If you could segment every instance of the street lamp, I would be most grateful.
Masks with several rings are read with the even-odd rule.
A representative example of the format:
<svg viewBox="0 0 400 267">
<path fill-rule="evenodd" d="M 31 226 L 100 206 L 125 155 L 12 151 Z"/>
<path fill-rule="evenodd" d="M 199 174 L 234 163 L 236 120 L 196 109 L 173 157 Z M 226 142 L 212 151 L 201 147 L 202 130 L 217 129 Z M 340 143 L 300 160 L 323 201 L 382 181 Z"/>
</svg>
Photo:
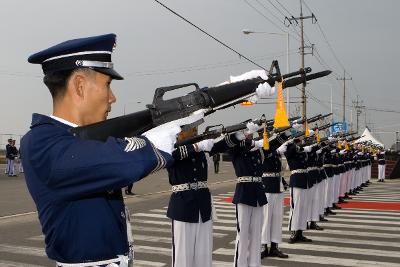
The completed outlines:
<svg viewBox="0 0 400 267">
<path fill-rule="evenodd" d="M 287 52 L 286 50 L 287 62 L 287 73 L 290 73 L 289 51 L 289 32 L 281 33 L 271 32 L 255 31 L 247 29 L 243 29 L 242 32 L 247 35 L 252 34 L 264 34 L 275 35 L 286 36 L 286 44 Z M 289 88 L 284 89 L 287 93 L 287 113 L 290 117 L 290 92 Z"/>
</svg>

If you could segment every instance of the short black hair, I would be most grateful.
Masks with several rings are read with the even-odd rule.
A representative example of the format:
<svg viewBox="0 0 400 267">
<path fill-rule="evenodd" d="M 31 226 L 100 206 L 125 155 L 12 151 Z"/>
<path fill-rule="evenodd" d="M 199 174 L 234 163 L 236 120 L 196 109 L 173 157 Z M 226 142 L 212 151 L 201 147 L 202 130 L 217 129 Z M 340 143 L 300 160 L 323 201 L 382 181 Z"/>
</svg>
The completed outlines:
<svg viewBox="0 0 400 267">
<path fill-rule="evenodd" d="M 43 77 L 43 81 L 48 88 L 54 100 L 55 99 L 64 96 L 66 89 L 67 82 L 74 70 L 72 69 L 70 70 L 65 70 L 49 73 L 47 74 Z"/>
<path fill-rule="evenodd" d="M 83 71 L 87 73 L 92 73 L 93 70 L 90 68 L 74 68 L 76 69 L 65 70 L 49 73 L 48 73 L 44 76 L 43 81 L 48 88 L 54 100 L 55 99 L 59 97 L 63 97 L 66 91 L 67 83 L 72 74 L 77 71 Z"/>
</svg>

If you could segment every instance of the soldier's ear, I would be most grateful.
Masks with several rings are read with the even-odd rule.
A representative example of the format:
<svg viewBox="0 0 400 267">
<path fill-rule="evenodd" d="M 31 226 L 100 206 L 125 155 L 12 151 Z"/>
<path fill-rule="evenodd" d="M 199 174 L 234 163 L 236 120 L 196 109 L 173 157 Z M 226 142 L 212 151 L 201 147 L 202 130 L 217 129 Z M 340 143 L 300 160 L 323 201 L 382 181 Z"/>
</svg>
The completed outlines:
<svg viewBox="0 0 400 267">
<path fill-rule="evenodd" d="M 70 80 L 70 84 L 73 95 L 81 99 L 84 99 L 85 97 L 85 96 L 86 78 L 84 74 L 79 72 L 74 72 L 71 77 Z"/>
</svg>

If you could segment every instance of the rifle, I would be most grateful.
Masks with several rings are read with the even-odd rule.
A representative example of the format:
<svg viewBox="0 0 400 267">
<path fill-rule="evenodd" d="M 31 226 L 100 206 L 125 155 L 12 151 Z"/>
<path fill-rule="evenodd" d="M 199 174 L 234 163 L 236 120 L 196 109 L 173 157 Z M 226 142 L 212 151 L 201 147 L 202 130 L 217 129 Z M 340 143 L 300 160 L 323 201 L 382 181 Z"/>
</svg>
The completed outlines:
<svg viewBox="0 0 400 267">
<path fill-rule="evenodd" d="M 196 136 L 190 137 L 176 143 L 175 146 L 176 147 L 189 144 L 193 144 L 206 139 L 214 139 L 219 137 L 222 135 L 231 133 L 242 130 L 247 128 L 247 123 L 252 121 L 254 123 L 260 126 L 264 123 L 268 126 L 273 124 L 274 120 L 273 119 L 267 120 L 265 119 L 265 115 L 263 114 L 260 119 L 255 120 L 251 120 L 251 119 L 245 121 L 237 124 L 225 127 L 221 124 L 217 125 L 207 126 L 204 132 L 203 133 Z"/>
<path fill-rule="evenodd" d="M 286 87 L 298 85 L 305 79 L 313 79 L 328 75 L 330 71 L 321 72 L 314 75 L 305 76 L 306 71 L 311 72 L 310 68 L 307 69 L 282 75 L 277 71 L 278 74 L 271 74 L 267 81 L 260 78 L 261 77 L 218 86 L 200 89 L 196 83 L 191 83 L 157 88 L 155 92 L 152 104 L 146 105 L 148 109 L 126 115 L 117 117 L 100 122 L 84 126 L 73 128 L 70 130 L 73 135 L 83 139 L 99 140 L 104 141 L 110 136 L 120 138 L 139 135 L 148 130 L 164 123 L 189 116 L 195 111 L 203 109 L 207 110 L 206 115 L 210 114 L 215 111 L 235 104 L 238 100 L 242 101 L 255 94 L 255 92 L 259 84 L 266 82 L 274 84 L 276 80 L 295 76 L 302 72 L 301 81 L 298 77 L 285 81 Z M 192 86 L 195 87 L 194 91 L 182 96 L 166 100 L 163 99 L 164 94 L 171 91 Z M 189 125 L 182 126 L 183 130 L 197 126 L 205 121 L 202 119 Z M 277 61 L 273 61 L 271 68 L 279 68 Z"/>
</svg>

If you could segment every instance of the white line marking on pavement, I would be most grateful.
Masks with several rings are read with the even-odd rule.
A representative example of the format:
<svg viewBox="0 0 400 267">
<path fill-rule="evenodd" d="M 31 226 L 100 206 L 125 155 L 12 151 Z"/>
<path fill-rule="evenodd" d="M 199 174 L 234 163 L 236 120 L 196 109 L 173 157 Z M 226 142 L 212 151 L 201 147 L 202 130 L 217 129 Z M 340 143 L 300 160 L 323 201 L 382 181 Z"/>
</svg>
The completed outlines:
<svg viewBox="0 0 400 267">
<path fill-rule="evenodd" d="M 21 254 L 31 256 L 45 257 L 47 256 L 44 249 L 42 248 L 33 247 L 21 246 L 10 245 L 4 244 L 0 244 L 0 252 L 3 252 L 15 254 Z"/>
<path fill-rule="evenodd" d="M 310 251 L 320 251 L 332 253 L 344 253 L 369 256 L 376 255 L 380 257 L 400 258 L 400 254 L 393 251 L 389 251 L 373 249 L 361 248 L 340 247 L 327 245 L 309 244 L 304 243 L 294 244 L 282 243 L 279 244 L 280 248 L 293 249 L 305 250 Z M 337 257 L 342 257 L 341 255 Z"/>
<path fill-rule="evenodd" d="M 292 262 L 311 263 L 325 265 L 332 265 L 332 264 L 341 266 L 354 267 L 363 267 L 367 266 L 382 267 L 399 267 L 399 263 L 381 262 L 364 260 L 348 259 L 342 257 L 338 258 L 330 257 L 317 256 L 294 254 L 290 254 L 288 259 L 273 258 L 273 260 L 281 260 L 285 262 Z M 221 255 L 234 255 L 234 249 L 221 248 L 214 251 L 214 254 Z"/>
<path fill-rule="evenodd" d="M 133 263 L 134 266 L 137 267 L 162 267 L 167 265 L 164 263 L 150 261 L 138 260 L 134 260 Z"/>
<path fill-rule="evenodd" d="M 0 266 L 3 267 L 43 267 L 41 266 L 32 264 L 22 263 L 15 262 L 11 261 L 0 260 Z"/>
</svg>

